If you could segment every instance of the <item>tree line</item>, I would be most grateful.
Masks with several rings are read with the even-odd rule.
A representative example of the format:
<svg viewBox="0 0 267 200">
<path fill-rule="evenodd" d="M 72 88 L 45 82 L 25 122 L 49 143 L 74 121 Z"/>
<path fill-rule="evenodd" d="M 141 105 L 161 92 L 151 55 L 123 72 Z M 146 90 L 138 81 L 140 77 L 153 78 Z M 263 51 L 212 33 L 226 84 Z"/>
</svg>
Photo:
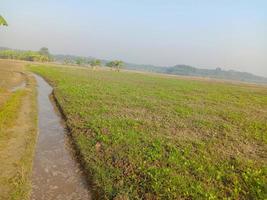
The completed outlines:
<svg viewBox="0 0 267 200">
<path fill-rule="evenodd" d="M 97 69 L 97 67 L 105 66 L 108 67 L 113 70 L 120 71 L 124 64 L 124 62 L 120 60 L 116 60 L 108 62 L 106 62 L 102 63 L 102 61 L 98 59 L 88 59 L 81 57 L 76 57 L 75 59 L 68 57 L 64 59 L 63 63 L 67 65 L 72 64 L 78 65 L 81 66 L 91 66 L 93 70 Z"/>
<path fill-rule="evenodd" d="M 53 57 L 50 54 L 48 48 L 44 47 L 37 52 L 35 51 L 26 51 L 8 50 L 4 50 L 0 51 L 0 58 L 3 59 L 16 59 L 20 60 L 31 61 L 46 62 L 53 61 Z M 101 60 L 97 59 L 92 60 L 88 61 L 82 58 L 78 58 L 75 60 L 75 64 L 80 65 L 89 64 L 95 70 L 98 66 L 102 66 Z M 106 62 L 106 66 L 116 70 L 116 71 L 120 71 L 123 65 L 123 61 L 118 60 L 114 60 L 107 63 Z M 0 15 L 0 27 L 1 25 L 5 26 L 9 26 L 8 25 L 5 19 Z M 66 58 L 64 61 L 64 64 L 71 64 L 73 63 L 71 59 Z"/>
<path fill-rule="evenodd" d="M 44 47 L 39 50 L 41 51 L 27 51 L 9 50 L 4 50 L 0 51 L 0 58 L 3 59 L 12 59 L 29 61 L 44 62 L 48 62 L 53 60 L 53 59 L 49 52 L 47 48 Z"/>
<path fill-rule="evenodd" d="M 25 51 L 8 49 L 0 50 L 0 59 L 9 59 L 22 60 L 29 61 L 42 62 L 46 62 L 57 61 L 56 56 L 55 57 L 50 54 L 48 48 L 44 47 L 37 51 Z M 109 68 L 113 70 L 120 71 L 120 70 L 123 66 L 123 61 L 118 60 L 102 63 L 102 61 L 98 59 L 90 59 L 90 60 L 80 57 L 76 57 L 75 59 L 67 58 L 65 58 L 63 63 L 67 65 L 72 64 L 78 65 L 81 66 L 91 66 L 93 70 L 94 70 L 104 65 Z"/>
</svg>

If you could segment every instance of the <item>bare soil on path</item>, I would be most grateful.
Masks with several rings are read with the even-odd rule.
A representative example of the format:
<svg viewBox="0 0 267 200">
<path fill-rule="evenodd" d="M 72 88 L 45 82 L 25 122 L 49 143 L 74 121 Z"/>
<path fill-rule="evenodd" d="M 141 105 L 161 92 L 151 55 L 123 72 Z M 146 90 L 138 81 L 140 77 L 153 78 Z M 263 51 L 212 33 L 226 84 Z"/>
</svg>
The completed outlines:
<svg viewBox="0 0 267 200">
<path fill-rule="evenodd" d="M 21 94 L 18 100 L 18 105 L 14 109 L 10 103 L 9 105 L 13 110 L 11 114 L 14 118 L 9 119 L 10 116 L 5 113 L 1 116 L 3 121 L 9 121 L 8 125 L 4 122 L 0 130 L 0 199 L 9 200 L 24 200 L 29 198 L 31 187 L 31 174 L 33 153 L 34 149 L 37 129 L 36 117 L 35 84 L 34 78 L 32 77 L 24 71 L 24 65 L 20 63 L 0 60 L 0 87 L 3 91 L 0 95 L 0 112 L 6 109 L 6 103 L 8 103 L 11 97 L 17 92 Z M 23 86 L 20 84 L 24 83 Z"/>
</svg>

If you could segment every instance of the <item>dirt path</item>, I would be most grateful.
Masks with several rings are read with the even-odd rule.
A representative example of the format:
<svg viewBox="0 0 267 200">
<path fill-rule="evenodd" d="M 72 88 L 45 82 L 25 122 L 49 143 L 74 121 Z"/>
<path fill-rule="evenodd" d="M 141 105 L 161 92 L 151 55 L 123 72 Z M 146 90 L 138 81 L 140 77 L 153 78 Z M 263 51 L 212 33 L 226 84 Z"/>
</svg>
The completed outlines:
<svg viewBox="0 0 267 200">
<path fill-rule="evenodd" d="M 84 200 L 91 199 L 91 197 L 86 180 L 81 171 L 79 165 L 75 160 L 71 151 L 68 140 L 69 139 L 65 131 L 60 118 L 56 113 L 52 104 L 50 101 L 49 96 L 53 90 L 40 76 L 35 76 L 38 84 L 38 104 L 39 112 L 38 116 L 39 122 L 39 133 L 33 169 L 33 185 L 32 200 Z"/>
<path fill-rule="evenodd" d="M 14 92 L 18 90 L 23 89 L 26 87 L 26 82 L 24 81 L 18 85 L 14 87 L 9 91 Z"/>
<path fill-rule="evenodd" d="M 25 91 L 25 94 L 22 99 L 20 109 L 19 107 L 18 115 L 14 123 L 12 123 L 12 126 L 5 129 L 0 142 L 0 159 L 1 163 L 0 168 L 0 199 L 10 200 L 13 199 L 28 199 L 31 188 L 30 181 L 32 165 L 33 149 L 34 151 L 36 132 L 36 118 L 35 95 L 35 84 L 33 78 L 29 78 L 27 85 L 23 91 Z"/>
</svg>

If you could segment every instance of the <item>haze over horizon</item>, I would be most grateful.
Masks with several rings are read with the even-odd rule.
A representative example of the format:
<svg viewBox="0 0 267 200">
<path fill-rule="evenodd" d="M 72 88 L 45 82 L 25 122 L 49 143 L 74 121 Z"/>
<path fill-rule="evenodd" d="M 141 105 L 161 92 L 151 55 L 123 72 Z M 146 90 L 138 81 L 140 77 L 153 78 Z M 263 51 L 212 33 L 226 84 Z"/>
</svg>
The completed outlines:
<svg viewBox="0 0 267 200">
<path fill-rule="evenodd" d="M 226 0 L 218 2 L 205 0 L 197 2 L 192 0 L 182 1 L 145 0 L 141 2 L 117 0 L 83 1 L 67 0 L 42 0 L 38 1 L 30 0 L 23 1 L 11 0 L 1 0 L 0 14 L 4 16 L 9 24 L 8 28 L 0 28 L 0 45 L 12 48 L 37 50 L 43 46 L 48 47 L 52 53 L 81 55 L 86 56 L 91 56 L 103 59 L 120 59 L 128 62 L 140 64 L 151 64 L 159 66 L 172 66 L 178 64 L 186 64 L 201 68 L 211 68 L 220 67 L 227 70 L 231 69 L 240 71 L 244 71 L 267 77 L 267 25 L 267 1 L 260 0 L 252 1 L 234 1 Z"/>
</svg>

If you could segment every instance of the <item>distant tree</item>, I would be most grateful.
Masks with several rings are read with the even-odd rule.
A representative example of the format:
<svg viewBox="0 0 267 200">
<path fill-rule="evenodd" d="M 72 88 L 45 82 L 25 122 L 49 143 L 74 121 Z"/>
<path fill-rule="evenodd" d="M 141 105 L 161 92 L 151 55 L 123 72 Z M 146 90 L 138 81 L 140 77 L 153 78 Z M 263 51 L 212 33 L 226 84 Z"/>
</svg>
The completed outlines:
<svg viewBox="0 0 267 200">
<path fill-rule="evenodd" d="M 77 57 L 75 61 L 77 65 L 81 65 L 85 64 L 85 59 L 84 59 L 80 57 L 78 57 L 78 59 Z"/>
<path fill-rule="evenodd" d="M 97 59 L 95 61 L 95 65 L 97 66 L 101 66 L 102 62 L 101 64 L 101 60 Z"/>
<path fill-rule="evenodd" d="M 96 67 L 101 66 L 101 60 L 97 59 L 93 60 L 92 59 L 89 63 L 91 67 L 92 66 L 93 69 L 96 69 Z"/>
<path fill-rule="evenodd" d="M 106 64 L 106 66 L 111 68 L 112 70 L 114 68 L 115 69 L 119 72 L 123 65 L 123 61 L 117 60 L 113 61 L 111 61 Z"/>
<path fill-rule="evenodd" d="M 117 60 L 115 60 L 114 63 L 116 70 L 119 72 L 123 65 L 123 61 Z"/>
<path fill-rule="evenodd" d="M 3 25 L 4 26 L 8 26 L 8 25 L 5 19 L 0 15 L 0 26 Z"/>
<path fill-rule="evenodd" d="M 43 47 L 39 50 L 39 54 L 45 57 L 47 57 L 48 62 L 49 61 L 52 61 L 53 59 L 50 53 L 48 48 L 47 47 Z"/>
<path fill-rule="evenodd" d="M 111 70 L 114 66 L 114 65 L 113 61 L 109 61 L 111 62 L 106 63 L 106 66 L 111 68 Z"/>
<path fill-rule="evenodd" d="M 64 64 L 66 64 L 67 65 L 72 63 L 72 60 L 69 58 L 65 58 L 64 60 Z"/>
<path fill-rule="evenodd" d="M 40 54 L 46 56 L 48 56 L 49 58 L 50 54 L 49 51 L 47 47 L 42 47 L 39 51 Z"/>
<path fill-rule="evenodd" d="M 0 51 L 0 58 L 5 59 L 13 59 L 22 60 L 31 61 L 46 62 L 50 61 L 49 58 L 49 57 L 42 55 L 38 52 L 32 51 L 25 51 L 7 50 L 4 50 Z"/>
</svg>

